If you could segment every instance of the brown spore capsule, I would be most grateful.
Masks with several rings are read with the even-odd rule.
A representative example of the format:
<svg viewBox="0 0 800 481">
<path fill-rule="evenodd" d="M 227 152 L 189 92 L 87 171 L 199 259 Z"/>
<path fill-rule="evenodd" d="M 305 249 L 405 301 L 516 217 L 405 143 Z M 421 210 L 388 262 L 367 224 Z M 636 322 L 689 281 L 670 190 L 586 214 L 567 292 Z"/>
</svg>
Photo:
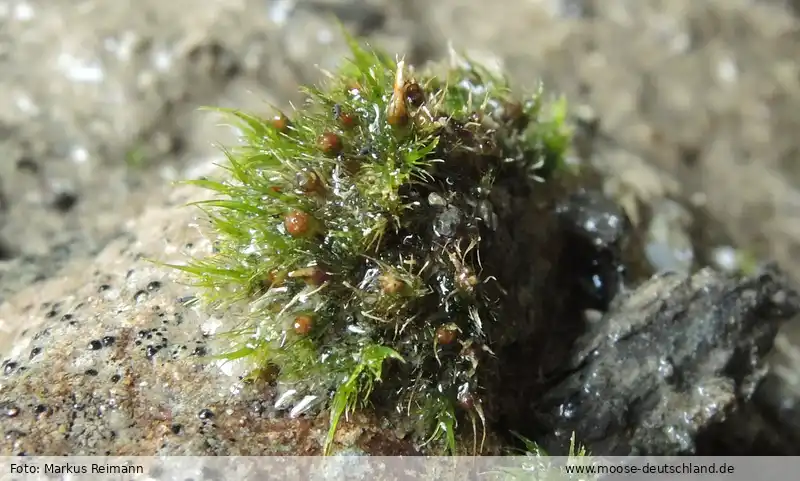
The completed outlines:
<svg viewBox="0 0 800 481">
<path fill-rule="evenodd" d="M 311 332 L 314 324 L 314 320 L 312 316 L 304 314 L 295 317 L 293 324 L 293 329 L 296 334 L 301 335 L 306 335 Z"/>
<path fill-rule="evenodd" d="M 405 285 L 403 281 L 396 276 L 390 273 L 382 275 L 379 279 L 379 283 L 382 291 L 385 294 L 391 295 L 400 293 L 403 289 Z"/>
<path fill-rule="evenodd" d="M 306 194 L 313 194 L 322 195 L 325 191 L 325 186 L 319 175 L 315 172 L 311 171 L 305 171 L 297 173 L 296 182 L 299 189 Z"/>
<path fill-rule="evenodd" d="M 457 337 L 457 329 L 452 326 L 440 326 L 436 331 L 436 339 L 438 344 L 443 345 L 449 345 L 456 341 Z"/>
<path fill-rule="evenodd" d="M 482 357 L 482 351 L 479 347 L 472 343 L 468 343 L 468 344 L 464 346 L 460 353 L 460 358 L 467 360 L 474 364 L 479 362 Z"/>
<path fill-rule="evenodd" d="M 283 282 L 285 276 L 283 276 L 276 272 L 270 272 L 266 277 L 260 280 L 257 290 L 258 294 L 262 294 L 274 287 L 279 287 Z"/>
<path fill-rule="evenodd" d="M 473 392 L 473 388 L 469 383 L 465 383 L 459 386 L 456 398 L 457 398 L 457 403 L 459 407 L 467 411 L 472 411 L 478 402 L 478 400 Z"/>
<path fill-rule="evenodd" d="M 351 129 L 357 125 L 358 121 L 357 117 L 351 112 L 347 110 L 340 104 L 336 104 L 333 108 L 334 117 L 340 124 L 343 128 L 347 129 Z"/>
<path fill-rule="evenodd" d="M 458 406 L 466 411 L 471 411 L 475 406 L 475 398 L 469 391 L 464 393 L 459 393 L 457 400 Z"/>
<path fill-rule="evenodd" d="M 471 292 L 476 285 L 478 285 L 479 281 L 476 275 L 472 271 L 465 267 L 461 271 L 457 273 L 456 277 L 456 281 L 458 285 L 461 289 L 466 291 Z"/>
<path fill-rule="evenodd" d="M 304 280 L 308 284 L 316 287 L 320 286 L 330 279 L 330 275 L 326 270 L 319 266 L 312 266 L 295 270 L 288 275 L 293 278 L 299 278 Z"/>
<path fill-rule="evenodd" d="M 273 128 L 280 132 L 287 132 L 291 124 L 288 118 L 284 114 L 279 114 L 272 118 L 271 123 Z"/>
<path fill-rule="evenodd" d="M 414 107 L 418 107 L 422 105 L 425 101 L 425 93 L 421 86 L 415 81 L 407 81 L 404 87 L 405 93 L 405 97 L 409 104 Z"/>
<path fill-rule="evenodd" d="M 326 282 L 330 279 L 330 275 L 328 271 L 318 266 L 314 266 L 310 275 L 306 277 L 306 282 L 313 286 L 320 286 Z"/>
<path fill-rule="evenodd" d="M 339 117 L 339 121 L 342 126 L 346 129 L 351 129 L 355 127 L 358 123 L 357 117 L 353 114 L 349 112 L 343 112 Z"/>
<path fill-rule="evenodd" d="M 270 286 L 280 286 L 284 281 L 287 275 L 283 272 L 276 271 L 272 271 L 267 275 L 267 280 Z"/>
<path fill-rule="evenodd" d="M 313 234 L 315 229 L 315 220 L 308 214 L 302 211 L 296 210 L 287 214 L 284 220 L 284 225 L 287 232 L 294 237 L 303 237 Z"/>
<path fill-rule="evenodd" d="M 337 156 L 343 149 L 343 143 L 340 136 L 332 132 L 325 132 L 320 136 L 318 141 L 320 150 L 326 155 L 331 156 Z"/>
</svg>

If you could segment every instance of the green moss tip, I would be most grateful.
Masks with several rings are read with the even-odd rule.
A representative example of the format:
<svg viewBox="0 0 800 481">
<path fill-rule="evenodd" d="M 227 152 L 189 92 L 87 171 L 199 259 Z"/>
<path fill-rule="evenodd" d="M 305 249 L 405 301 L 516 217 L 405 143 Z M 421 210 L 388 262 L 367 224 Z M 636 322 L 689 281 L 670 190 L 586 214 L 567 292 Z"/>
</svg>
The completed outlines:
<svg viewBox="0 0 800 481">
<path fill-rule="evenodd" d="M 238 110 L 219 109 L 241 133 L 242 144 L 224 150 L 227 160 L 222 178 L 189 181 L 218 195 L 196 204 L 205 211 L 216 234 L 214 253 L 177 267 L 188 274 L 206 306 L 246 305 L 246 315 L 232 332 L 233 346 L 225 357 L 252 361 L 254 377 L 270 369 L 286 392 L 296 393 L 294 407 L 330 410 L 330 428 L 324 447 L 329 453 L 342 418 L 368 403 L 397 412 L 417 441 L 455 453 L 459 420 L 470 420 L 476 435 L 484 419 L 481 368 L 492 355 L 489 333 L 497 323 L 502 290 L 481 266 L 480 247 L 491 217 L 487 197 L 498 178 L 511 176 L 542 180 L 561 167 L 569 141 L 563 100 L 546 106 L 541 88 L 525 99 L 514 98 L 504 78 L 460 57 L 438 77 L 433 70 L 417 73 L 404 63 L 349 39 L 352 57 L 320 86 L 306 88 L 307 102 L 290 114 L 278 111 L 271 119 Z M 475 452 L 482 445 L 474 435 Z"/>
</svg>

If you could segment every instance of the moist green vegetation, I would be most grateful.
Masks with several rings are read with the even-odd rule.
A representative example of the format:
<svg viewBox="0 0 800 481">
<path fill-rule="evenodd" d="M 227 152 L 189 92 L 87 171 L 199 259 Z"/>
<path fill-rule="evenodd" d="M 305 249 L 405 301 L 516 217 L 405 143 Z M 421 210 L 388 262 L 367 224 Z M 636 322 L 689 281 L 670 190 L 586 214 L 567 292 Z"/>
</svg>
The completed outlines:
<svg viewBox="0 0 800 481">
<path fill-rule="evenodd" d="M 526 459 L 514 459 L 519 464 L 513 468 L 506 467 L 487 473 L 486 479 L 509 481 L 514 480 L 547 481 L 596 481 L 600 476 L 584 473 L 570 473 L 565 470 L 563 466 L 589 466 L 595 464 L 587 450 L 576 442 L 574 434 L 570 440 L 570 444 L 564 465 L 559 466 L 553 462 L 549 455 L 534 442 L 514 432 L 514 434 L 523 445 L 523 449 L 510 453 L 514 456 L 524 456 Z"/>
<path fill-rule="evenodd" d="M 200 288 L 199 298 L 214 307 L 246 305 L 246 316 L 230 333 L 235 346 L 224 357 L 252 361 L 252 379 L 272 377 L 284 391 L 280 403 L 288 402 L 295 411 L 328 409 L 331 425 L 325 448 L 329 452 L 337 427 L 348 414 L 369 404 L 404 417 L 417 442 L 437 451 L 456 451 L 459 425 L 471 427 L 474 449 L 480 450 L 485 436 L 482 380 L 484 361 L 492 357 L 491 333 L 504 325 L 499 315 L 505 291 L 492 273 L 483 269 L 480 255 L 485 233 L 497 221 L 487 198 L 498 178 L 528 179 L 536 186 L 561 165 L 569 140 L 564 124 L 564 101 L 546 103 L 541 89 L 524 99 L 513 96 L 505 79 L 456 55 L 441 76 L 424 73 L 349 39 L 353 55 L 338 72 L 330 73 L 322 85 L 305 89 L 308 101 L 295 111 L 266 118 L 236 110 L 223 112 L 241 132 L 242 144 L 226 149 L 228 175 L 220 180 L 197 180 L 192 183 L 216 192 L 215 198 L 200 203 L 218 236 L 213 254 L 180 267 Z"/>
</svg>

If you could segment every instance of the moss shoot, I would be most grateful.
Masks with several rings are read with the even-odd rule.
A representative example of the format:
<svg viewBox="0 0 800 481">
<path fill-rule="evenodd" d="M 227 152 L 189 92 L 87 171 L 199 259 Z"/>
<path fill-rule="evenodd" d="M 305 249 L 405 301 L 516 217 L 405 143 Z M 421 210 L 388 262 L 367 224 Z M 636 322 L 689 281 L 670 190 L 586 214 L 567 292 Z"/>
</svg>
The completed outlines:
<svg viewBox="0 0 800 481">
<path fill-rule="evenodd" d="M 441 75 L 415 71 L 412 67 L 349 39 L 353 56 L 319 86 L 305 89 L 307 100 L 299 109 L 266 118 L 236 110 L 223 112 L 241 132 L 242 144 L 225 150 L 227 175 L 219 180 L 198 180 L 191 182 L 218 194 L 198 206 L 205 209 L 216 236 L 215 253 L 180 267 L 200 289 L 199 298 L 211 306 L 247 306 L 245 318 L 232 330 L 235 346 L 224 357 L 252 361 L 252 377 L 272 372 L 283 392 L 278 401 L 296 412 L 325 410 L 331 417 L 325 449 L 329 453 L 338 424 L 353 411 L 368 405 L 405 420 L 413 440 L 438 452 L 455 452 L 461 426 L 465 425 L 478 451 L 485 432 L 485 381 L 490 377 L 494 335 L 505 326 L 502 307 L 507 292 L 496 273 L 482 263 L 481 251 L 499 221 L 490 198 L 496 184 L 510 178 L 536 190 L 561 165 L 570 139 L 564 125 L 564 102 L 546 102 L 541 89 L 523 99 L 513 95 L 503 77 L 457 56 Z"/>
</svg>

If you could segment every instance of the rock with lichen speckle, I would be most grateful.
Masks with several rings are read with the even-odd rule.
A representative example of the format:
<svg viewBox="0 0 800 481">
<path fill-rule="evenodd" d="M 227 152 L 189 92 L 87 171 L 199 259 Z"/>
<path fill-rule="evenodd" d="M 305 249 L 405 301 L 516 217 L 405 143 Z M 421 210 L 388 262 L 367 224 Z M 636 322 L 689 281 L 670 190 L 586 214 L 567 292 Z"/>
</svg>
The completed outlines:
<svg viewBox="0 0 800 481">
<path fill-rule="evenodd" d="M 213 363 L 206 359 L 215 352 L 216 336 L 208 336 L 222 324 L 219 319 L 184 305 L 190 289 L 178 283 L 174 272 L 150 263 L 147 258 L 178 262 L 211 247 L 190 218 L 196 211 L 179 207 L 197 194 L 191 188 L 178 189 L 165 205 L 151 208 L 132 224 L 130 235 L 112 243 L 89 265 L 79 264 L 67 269 L 62 276 L 18 293 L 0 307 L 0 319 L 21 328 L 2 335 L 3 364 L 0 380 L 0 428 L 5 435 L 0 443 L 2 454 L 71 455 L 220 455 L 318 454 L 327 428 L 327 420 L 291 419 L 275 410 L 272 389 L 267 381 L 245 384 L 239 379 L 240 367 L 235 363 Z M 411 448 L 379 429 L 377 424 L 362 416 L 344 426 L 337 439 L 347 446 L 384 454 L 408 452 Z"/>
</svg>

